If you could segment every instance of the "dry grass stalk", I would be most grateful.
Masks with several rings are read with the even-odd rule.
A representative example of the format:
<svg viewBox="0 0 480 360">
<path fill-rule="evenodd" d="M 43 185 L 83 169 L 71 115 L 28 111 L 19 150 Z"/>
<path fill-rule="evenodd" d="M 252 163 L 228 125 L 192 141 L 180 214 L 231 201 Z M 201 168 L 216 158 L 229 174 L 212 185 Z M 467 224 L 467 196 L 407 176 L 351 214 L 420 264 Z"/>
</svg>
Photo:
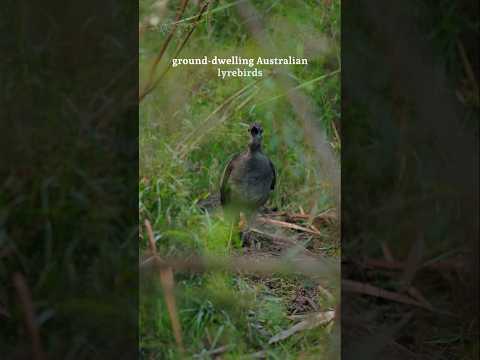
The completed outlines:
<svg viewBox="0 0 480 360">
<path fill-rule="evenodd" d="M 204 121 L 185 137 L 178 145 L 176 149 L 179 154 L 179 158 L 185 158 L 192 146 L 199 142 L 207 132 L 214 128 L 214 126 L 226 120 L 226 116 L 220 117 L 220 121 L 216 116 L 216 115 L 223 112 L 224 116 L 232 106 L 233 107 L 234 102 L 248 90 L 253 87 L 258 83 L 267 77 L 262 77 L 246 85 L 230 96 L 211 113 L 207 117 Z"/>
<path fill-rule="evenodd" d="M 321 285 L 319 284 L 317 287 L 317 288 L 322 295 L 330 302 L 333 302 L 335 299 L 331 292 Z"/>
<path fill-rule="evenodd" d="M 35 360 L 42 360 L 46 359 L 46 356 L 42 346 L 38 327 L 35 322 L 35 317 L 34 308 L 31 296 L 30 290 L 23 275 L 19 273 L 15 273 L 13 276 L 13 280 L 14 286 L 18 294 L 20 302 L 22 308 L 24 313 L 24 317 L 25 325 L 27 332 L 30 336 L 32 344 L 32 358 Z"/>
<path fill-rule="evenodd" d="M 176 300 L 174 294 L 174 287 L 175 287 L 172 267 L 166 267 L 160 266 L 159 269 L 160 277 L 160 281 L 164 295 L 168 313 L 169 315 L 176 343 L 179 349 L 183 353 L 184 351 L 181 327 L 176 308 Z M 147 218 L 145 221 L 145 226 L 147 230 L 150 250 L 155 263 L 160 264 L 164 261 L 160 258 L 157 254 L 153 231 L 150 223 Z"/>
<path fill-rule="evenodd" d="M 316 327 L 327 324 L 333 320 L 335 316 L 335 311 L 331 310 L 331 311 L 322 312 L 310 315 L 308 319 L 304 320 L 290 328 L 281 332 L 273 337 L 269 340 L 269 344 L 275 343 L 285 339 L 293 335 L 298 332 L 315 328 Z"/>
<path fill-rule="evenodd" d="M 477 95 L 475 101 L 476 99 L 476 103 L 478 106 L 479 98 L 478 96 L 479 92 L 479 86 L 474 72 L 463 45 L 460 41 L 457 41 L 457 46 L 459 50 L 465 70 L 465 72 L 470 82 L 473 89 L 473 93 Z"/>
<path fill-rule="evenodd" d="M 206 1 L 200 10 L 198 14 L 195 19 L 195 21 L 187 34 L 180 45 L 175 52 L 171 59 L 176 58 L 190 38 L 196 27 L 199 21 L 208 7 L 209 3 L 210 2 Z M 169 62 L 164 70 L 158 77 L 154 82 L 153 80 L 154 74 L 151 74 L 151 78 L 149 78 L 148 89 L 146 86 L 140 97 L 141 102 L 145 97 L 147 95 L 156 88 L 162 79 L 171 68 L 171 60 Z M 176 27 L 178 23 L 176 21 L 174 26 Z"/>
<path fill-rule="evenodd" d="M 179 54 L 182 50 L 190 38 L 197 26 L 200 20 L 207 9 L 209 5 L 209 1 L 206 1 L 200 10 L 197 16 L 196 17 L 194 22 L 189 31 L 186 35 L 182 41 L 180 45 L 176 50 L 174 54 L 170 59 L 177 58 Z M 156 87 L 165 74 L 170 70 L 171 66 L 171 61 L 169 61 L 168 65 L 158 78 L 151 86 L 152 89 Z"/>
<path fill-rule="evenodd" d="M 183 353 L 184 351 L 180 321 L 179 322 L 178 314 L 176 310 L 176 303 L 174 293 L 174 280 L 172 268 L 168 268 L 164 270 L 160 269 L 160 279 L 166 302 L 168 311 L 172 325 L 175 340 L 180 351 Z"/>
<path fill-rule="evenodd" d="M 147 94 L 153 90 L 152 86 L 155 73 L 158 66 L 166 50 L 176 31 L 178 25 L 177 21 L 181 18 L 185 10 L 189 0 L 183 0 L 179 7 L 177 11 L 176 17 L 172 27 L 164 42 L 151 67 L 146 85 L 143 88 L 139 96 L 139 101 L 141 102 Z"/>
<path fill-rule="evenodd" d="M 147 231 L 149 247 L 152 256 L 156 256 L 157 254 L 156 248 L 153 231 L 152 227 L 148 219 L 146 219 L 144 223 Z"/>
</svg>

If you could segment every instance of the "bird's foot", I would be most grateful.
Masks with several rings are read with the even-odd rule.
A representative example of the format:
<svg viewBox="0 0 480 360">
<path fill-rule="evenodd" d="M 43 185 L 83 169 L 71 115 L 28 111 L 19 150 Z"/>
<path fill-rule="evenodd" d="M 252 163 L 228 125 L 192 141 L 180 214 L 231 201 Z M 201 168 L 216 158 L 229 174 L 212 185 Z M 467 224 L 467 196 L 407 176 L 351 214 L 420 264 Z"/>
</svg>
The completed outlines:
<svg viewBox="0 0 480 360">
<path fill-rule="evenodd" d="M 258 240 L 257 242 L 254 235 L 253 237 L 252 231 L 246 230 L 248 231 L 242 231 L 240 234 L 241 241 L 243 247 L 248 247 L 252 249 L 259 249 L 261 248 L 261 244 Z"/>
</svg>

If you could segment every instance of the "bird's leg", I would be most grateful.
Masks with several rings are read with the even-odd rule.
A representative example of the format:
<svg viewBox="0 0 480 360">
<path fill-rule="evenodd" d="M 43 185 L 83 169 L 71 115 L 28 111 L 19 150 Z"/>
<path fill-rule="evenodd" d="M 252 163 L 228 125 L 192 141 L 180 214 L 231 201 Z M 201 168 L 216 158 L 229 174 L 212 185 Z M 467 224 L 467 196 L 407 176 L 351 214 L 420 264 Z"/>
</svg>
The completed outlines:
<svg viewBox="0 0 480 360">
<path fill-rule="evenodd" d="M 260 243 L 256 244 L 254 240 L 255 240 L 250 229 L 254 222 L 256 216 L 256 212 L 249 212 L 248 214 L 240 213 L 240 221 L 239 225 L 242 244 L 247 245 L 245 244 L 250 244 L 251 247 L 259 248 Z M 240 222 L 243 225 L 243 227 L 240 227 Z"/>
<path fill-rule="evenodd" d="M 248 229 L 248 221 L 244 213 L 242 212 L 240 212 L 239 217 L 238 227 L 240 232 L 243 232 Z"/>
<path fill-rule="evenodd" d="M 246 246 L 249 242 L 249 237 L 250 239 L 249 232 L 249 222 L 247 216 L 242 212 L 239 213 L 239 217 L 238 228 L 240 233 L 240 237 L 242 242 L 242 246 Z"/>
</svg>

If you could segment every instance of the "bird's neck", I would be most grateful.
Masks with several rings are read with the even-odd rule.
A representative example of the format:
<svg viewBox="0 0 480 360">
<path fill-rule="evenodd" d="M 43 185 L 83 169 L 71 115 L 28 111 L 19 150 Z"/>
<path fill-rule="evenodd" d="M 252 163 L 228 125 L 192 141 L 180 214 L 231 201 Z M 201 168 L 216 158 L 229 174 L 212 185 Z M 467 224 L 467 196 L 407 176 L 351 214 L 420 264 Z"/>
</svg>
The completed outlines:
<svg viewBox="0 0 480 360">
<path fill-rule="evenodd" d="M 250 154 L 255 154 L 253 153 L 261 152 L 262 150 L 262 148 L 261 143 L 255 142 L 250 142 L 249 145 L 248 150 Z"/>
</svg>

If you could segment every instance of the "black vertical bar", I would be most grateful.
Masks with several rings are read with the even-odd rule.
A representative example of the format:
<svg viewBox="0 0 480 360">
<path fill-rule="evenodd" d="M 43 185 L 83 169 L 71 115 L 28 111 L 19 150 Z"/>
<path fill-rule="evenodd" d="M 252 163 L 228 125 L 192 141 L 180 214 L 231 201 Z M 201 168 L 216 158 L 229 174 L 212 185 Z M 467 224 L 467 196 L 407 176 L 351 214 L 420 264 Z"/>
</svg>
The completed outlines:
<svg viewBox="0 0 480 360">
<path fill-rule="evenodd" d="M 138 269 L 138 100 L 138 2 L 104 1 L 61 1 L 29 2 L 21 0 L 4 2 L 0 10 L 1 41 L 0 88 L 0 347 L 1 359 L 124 359 L 137 357 Z"/>
</svg>

